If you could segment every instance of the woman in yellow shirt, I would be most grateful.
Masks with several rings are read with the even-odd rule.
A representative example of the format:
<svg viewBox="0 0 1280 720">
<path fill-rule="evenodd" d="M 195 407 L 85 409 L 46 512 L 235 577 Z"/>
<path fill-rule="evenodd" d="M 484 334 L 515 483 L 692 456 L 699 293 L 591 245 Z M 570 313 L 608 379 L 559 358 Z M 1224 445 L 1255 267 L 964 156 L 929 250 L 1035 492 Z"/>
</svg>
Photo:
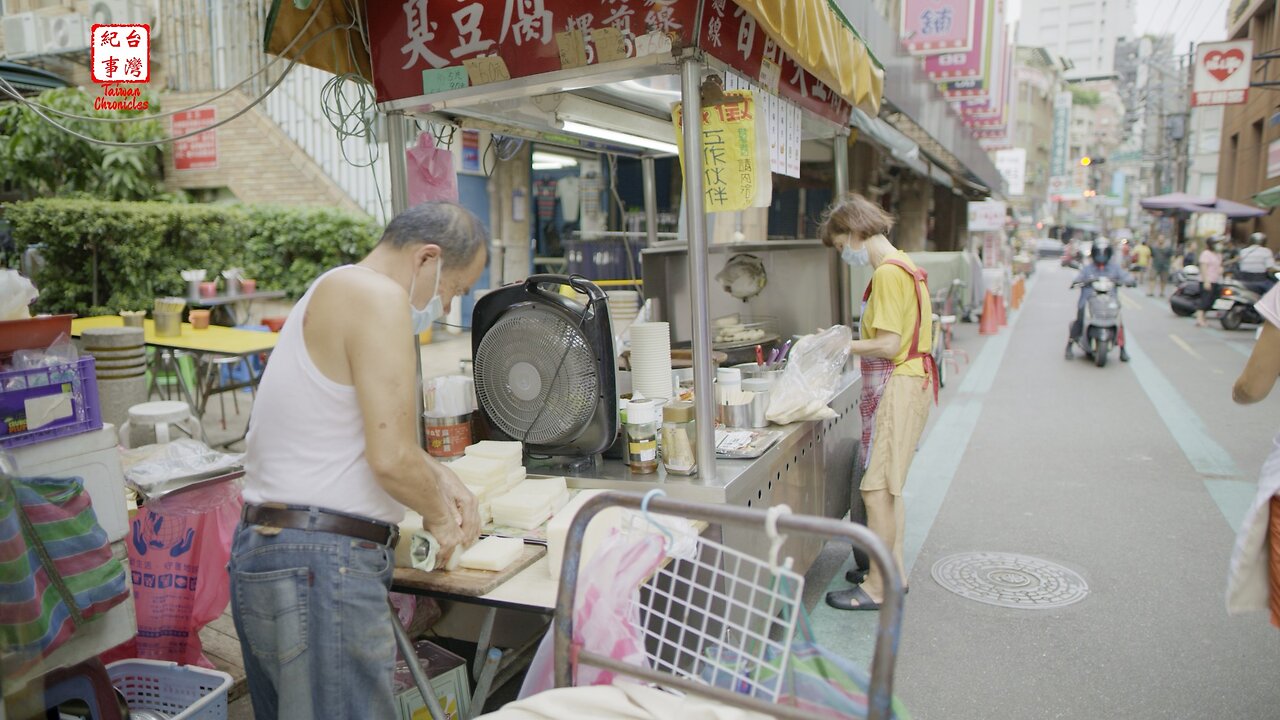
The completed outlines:
<svg viewBox="0 0 1280 720">
<path fill-rule="evenodd" d="M 907 254 L 895 248 L 886 237 L 893 224 L 893 217 L 860 194 L 850 194 L 830 208 L 820 231 L 825 245 L 839 249 L 843 260 L 852 266 L 872 265 L 875 272 L 864 296 L 860 325 L 860 339 L 851 342 L 851 352 L 861 358 L 863 388 L 860 403 L 863 430 L 861 457 L 865 468 L 860 487 L 869 529 L 879 536 L 891 550 L 905 583 L 905 570 L 902 558 L 905 514 L 902 493 L 911 462 L 928 417 L 930 401 L 936 399 L 937 375 L 932 356 L 932 310 L 925 272 L 916 267 Z M 852 610 L 877 610 L 885 595 L 884 579 L 873 565 L 859 586 L 827 594 L 826 602 L 834 608 Z"/>
</svg>

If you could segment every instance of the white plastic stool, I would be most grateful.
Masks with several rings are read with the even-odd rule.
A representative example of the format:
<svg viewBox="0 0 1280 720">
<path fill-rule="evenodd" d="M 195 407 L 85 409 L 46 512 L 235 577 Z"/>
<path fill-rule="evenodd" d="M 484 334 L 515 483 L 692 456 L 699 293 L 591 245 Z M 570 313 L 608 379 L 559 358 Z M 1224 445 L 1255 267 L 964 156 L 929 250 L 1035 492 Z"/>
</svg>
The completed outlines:
<svg viewBox="0 0 1280 720">
<path fill-rule="evenodd" d="M 153 426 L 157 444 L 169 443 L 172 438 L 170 431 L 171 425 L 183 431 L 190 438 L 203 437 L 203 429 L 198 420 L 194 417 L 188 404 L 180 401 L 154 401 L 131 406 L 129 410 L 129 419 L 119 429 L 119 442 L 126 448 L 131 447 L 131 429 L 136 426 Z"/>
</svg>

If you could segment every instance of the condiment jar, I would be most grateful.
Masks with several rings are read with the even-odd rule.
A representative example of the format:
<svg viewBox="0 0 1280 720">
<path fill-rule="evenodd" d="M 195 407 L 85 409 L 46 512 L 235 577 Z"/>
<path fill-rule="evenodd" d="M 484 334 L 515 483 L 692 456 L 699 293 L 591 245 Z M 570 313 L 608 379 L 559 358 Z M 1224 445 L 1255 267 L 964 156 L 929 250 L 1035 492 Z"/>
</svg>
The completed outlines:
<svg viewBox="0 0 1280 720">
<path fill-rule="evenodd" d="M 652 400 L 633 400 L 628 403 L 627 412 L 626 434 L 628 463 L 632 473 L 639 474 L 654 473 L 657 469 L 657 440 L 658 428 L 656 403 Z"/>
<path fill-rule="evenodd" d="M 662 432 L 663 446 L 663 463 L 667 473 L 678 475 L 692 475 L 697 472 L 696 449 L 696 427 L 694 406 L 693 402 L 671 402 L 664 407 Z"/>
</svg>

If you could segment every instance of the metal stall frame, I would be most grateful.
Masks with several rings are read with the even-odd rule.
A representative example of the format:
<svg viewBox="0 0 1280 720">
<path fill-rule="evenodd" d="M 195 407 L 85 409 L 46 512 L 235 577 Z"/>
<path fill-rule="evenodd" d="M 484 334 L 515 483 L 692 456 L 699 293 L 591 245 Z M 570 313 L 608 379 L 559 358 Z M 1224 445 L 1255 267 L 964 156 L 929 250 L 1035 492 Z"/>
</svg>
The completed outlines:
<svg viewBox="0 0 1280 720">
<path fill-rule="evenodd" d="M 701 116 L 701 84 L 704 73 L 733 71 L 733 68 L 693 47 L 616 61 L 605 66 L 591 65 L 378 104 L 378 109 L 388 115 L 390 129 L 388 139 L 391 158 L 393 212 L 405 210 L 407 199 L 404 157 L 408 143 L 401 121 L 406 115 L 451 126 L 458 124 L 439 113 L 450 112 L 478 122 L 477 127 L 508 126 L 547 145 L 558 145 L 555 137 L 540 137 L 547 129 L 518 123 L 509 123 L 498 113 L 486 113 L 478 106 L 593 87 L 619 81 L 676 75 L 680 76 L 681 100 L 686 118 Z M 686 123 L 683 129 L 685 150 L 684 192 L 689 238 L 688 268 L 692 290 L 693 351 L 697 431 L 696 446 L 699 478 L 716 478 L 715 427 L 711 325 L 708 307 L 709 281 L 707 274 L 708 234 L 701 183 L 702 139 L 698 124 Z M 847 192 L 848 170 L 847 125 L 840 125 L 803 108 L 804 119 L 814 122 L 832 138 L 836 198 Z M 641 158 L 644 181 L 646 222 L 650 238 L 656 232 L 657 218 L 652 158 L 670 154 L 655 152 L 638 152 L 633 155 Z M 807 138 L 820 139 L 828 136 L 825 132 Z"/>
</svg>

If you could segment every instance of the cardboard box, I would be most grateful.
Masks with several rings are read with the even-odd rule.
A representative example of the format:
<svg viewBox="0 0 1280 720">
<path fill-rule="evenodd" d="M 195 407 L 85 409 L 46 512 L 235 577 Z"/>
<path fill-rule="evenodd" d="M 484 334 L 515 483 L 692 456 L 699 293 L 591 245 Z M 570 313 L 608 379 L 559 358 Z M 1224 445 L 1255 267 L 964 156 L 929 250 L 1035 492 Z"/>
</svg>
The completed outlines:
<svg viewBox="0 0 1280 720">
<path fill-rule="evenodd" d="M 458 720 L 470 716 L 470 687 L 465 660 L 433 643 L 423 640 L 414 645 L 420 663 L 429 678 L 441 706 L 451 720 Z M 403 659 L 397 662 L 393 687 L 399 712 L 398 720 L 431 720 L 420 693 L 415 684 L 408 666 Z"/>
</svg>

